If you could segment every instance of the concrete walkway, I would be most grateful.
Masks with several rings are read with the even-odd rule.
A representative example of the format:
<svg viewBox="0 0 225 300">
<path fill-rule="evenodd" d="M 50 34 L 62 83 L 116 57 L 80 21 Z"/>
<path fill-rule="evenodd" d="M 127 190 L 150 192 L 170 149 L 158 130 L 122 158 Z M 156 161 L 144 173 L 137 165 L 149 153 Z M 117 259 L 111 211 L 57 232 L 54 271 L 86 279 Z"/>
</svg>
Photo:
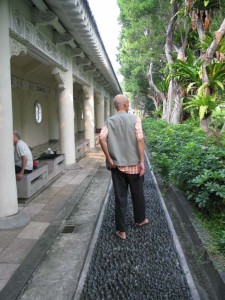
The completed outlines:
<svg viewBox="0 0 225 300">
<path fill-rule="evenodd" d="M 45 254 L 55 242 L 50 253 L 52 254 L 57 252 L 58 256 L 54 259 L 54 255 L 51 256 L 51 261 L 43 275 L 41 283 L 39 283 L 32 296 L 26 296 L 27 292 L 24 294 L 23 299 L 65 299 L 63 293 L 61 298 L 57 298 L 61 290 L 68 294 L 68 287 L 60 283 L 62 279 L 65 283 L 68 280 L 66 266 L 71 267 L 70 260 L 72 260 L 78 264 L 84 260 L 78 258 L 85 253 L 81 241 L 85 241 L 85 248 L 90 241 L 91 235 L 101 206 L 101 202 L 104 198 L 110 181 L 110 173 L 101 167 L 104 162 L 104 157 L 98 148 L 91 152 L 76 165 L 74 169 L 65 171 L 63 175 L 48 187 L 40 194 L 28 204 L 19 205 L 19 214 L 15 216 L 1 219 L 0 224 L 0 300 L 16 299 L 36 269 L 40 267 L 42 260 L 47 261 L 49 256 Z M 72 223 L 75 227 L 74 234 L 75 240 L 71 239 L 71 235 L 62 234 L 63 228 Z M 46 292 L 50 289 L 56 288 L 56 296 L 52 298 Z M 88 221 L 89 226 L 84 229 L 81 224 Z M 80 273 L 74 268 L 75 276 Z M 64 251 L 63 244 L 69 253 Z M 87 208 L 92 209 L 87 212 Z M 67 227 L 65 231 L 69 231 Z"/>
</svg>

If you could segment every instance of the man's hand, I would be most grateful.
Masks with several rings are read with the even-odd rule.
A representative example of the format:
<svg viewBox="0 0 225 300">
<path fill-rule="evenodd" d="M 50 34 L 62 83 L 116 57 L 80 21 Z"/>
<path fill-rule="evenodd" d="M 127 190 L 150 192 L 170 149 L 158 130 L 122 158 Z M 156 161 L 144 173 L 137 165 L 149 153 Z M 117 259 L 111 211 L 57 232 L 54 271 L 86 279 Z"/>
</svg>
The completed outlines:
<svg viewBox="0 0 225 300">
<path fill-rule="evenodd" d="M 116 168 L 116 166 L 111 158 L 107 160 L 108 164 L 108 166 L 111 170 L 112 169 Z"/>
<path fill-rule="evenodd" d="M 16 178 L 17 180 L 21 180 L 23 176 L 23 173 L 18 173 L 17 175 L 16 173 Z"/>
<path fill-rule="evenodd" d="M 140 172 L 139 173 L 140 176 L 143 176 L 145 172 L 145 168 L 144 163 L 140 163 L 139 168 Z"/>
</svg>

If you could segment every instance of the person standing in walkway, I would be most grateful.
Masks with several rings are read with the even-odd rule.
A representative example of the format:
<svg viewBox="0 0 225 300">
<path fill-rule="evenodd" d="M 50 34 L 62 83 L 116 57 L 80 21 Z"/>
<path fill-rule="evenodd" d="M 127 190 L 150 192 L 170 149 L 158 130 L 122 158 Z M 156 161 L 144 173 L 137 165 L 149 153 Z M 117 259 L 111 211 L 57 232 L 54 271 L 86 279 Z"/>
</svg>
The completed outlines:
<svg viewBox="0 0 225 300">
<path fill-rule="evenodd" d="M 22 141 L 18 132 L 14 131 L 13 134 L 13 141 L 15 149 L 14 148 L 15 164 L 15 168 L 16 178 L 17 180 L 21 180 L 24 174 L 28 174 L 32 172 L 33 168 L 33 159 L 32 154 L 27 144 L 23 141 Z"/>
<path fill-rule="evenodd" d="M 114 99 L 114 105 L 117 110 L 117 114 L 107 119 L 100 133 L 99 141 L 102 149 L 106 157 L 107 166 L 111 171 L 113 184 L 115 195 L 115 212 L 116 234 L 120 239 L 126 239 L 126 219 L 127 203 L 128 185 L 130 188 L 133 206 L 134 220 L 138 226 L 148 225 L 149 221 L 145 216 L 145 202 L 143 188 L 144 174 L 145 170 L 144 161 L 144 141 L 141 122 L 140 118 L 134 115 L 128 114 L 129 106 L 129 102 L 127 97 L 123 95 L 117 95 Z"/>
</svg>

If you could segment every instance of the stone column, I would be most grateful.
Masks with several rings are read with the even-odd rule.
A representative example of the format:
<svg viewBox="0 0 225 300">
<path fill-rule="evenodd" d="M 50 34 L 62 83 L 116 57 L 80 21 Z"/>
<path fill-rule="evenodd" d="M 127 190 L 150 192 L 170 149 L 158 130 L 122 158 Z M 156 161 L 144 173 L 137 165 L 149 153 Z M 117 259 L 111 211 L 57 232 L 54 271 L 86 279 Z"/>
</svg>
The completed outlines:
<svg viewBox="0 0 225 300">
<path fill-rule="evenodd" d="M 103 125 L 105 120 L 104 107 L 104 96 L 101 94 L 97 96 L 96 105 L 96 127 L 97 129 L 101 129 Z"/>
<path fill-rule="evenodd" d="M 83 132 L 84 130 L 84 107 L 83 96 L 83 92 L 81 96 L 81 94 L 79 94 L 78 99 L 79 103 L 78 101 L 79 107 L 79 111 L 77 116 L 78 120 L 78 130 L 79 132 Z"/>
<path fill-rule="evenodd" d="M 55 76 L 59 84 L 58 104 L 59 116 L 59 121 L 60 143 L 61 151 L 65 156 L 65 165 L 74 164 L 76 161 L 75 153 L 75 149 L 74 114 L 73 88 L 72 62 L 67 72 L 63 72 L 57 68 L 54 68 L 52 72 Z"/>
<path fill-rule="evenodd" d="M 89 87 L 86 86 L 82 86 L 84 93 L 84 124 L 85 134 L 85 138 L 90 140 L 90 147 L 93 148 L 95 147 L 95 126 L 94 107 L 94 91 L 93 86 Z"/>
<path fill-rule="evenodd" d="M 111 101 L 110 99 L 110 114 L 112 117 L 115 113 L 115 107 L 113 102 L 113 98 Z"/>
<path fill-rule="evenodd" d="M 12 105 L 11 82 L 10 60 L 10 56 L 11 50 L 10 51 L 9 28 L 9 17 L 8 0 L 2 0 L 0 3 L 0 34 L 1 38 L 0 57 L 0 64 L 1 68 L 0 77 L 0 128 L 1 136 L 0 159 L 0 217 L 9 216 L 18 213 L 18 208 L 17 193 L 15 172 L 14 159 L 13 136 L 13 126 Z"/>
<path fill-rule="evenodd" d="M 74 99 L 74 109 L 76 118 L 74 118 L 74 126 L 75 134 L 79 133 L 78 132 L 78 119 L 79 113 L 78 100 L 76 96 Z"/>
<path fill-rule="evenodd" d="M 110 117 L 110 103 L 108 98 L 105 98 L 106 103 L 105 107 L 106 109 L 106 113 L 105 116 L 106 114 L 106 119 Z"/>
</svg>

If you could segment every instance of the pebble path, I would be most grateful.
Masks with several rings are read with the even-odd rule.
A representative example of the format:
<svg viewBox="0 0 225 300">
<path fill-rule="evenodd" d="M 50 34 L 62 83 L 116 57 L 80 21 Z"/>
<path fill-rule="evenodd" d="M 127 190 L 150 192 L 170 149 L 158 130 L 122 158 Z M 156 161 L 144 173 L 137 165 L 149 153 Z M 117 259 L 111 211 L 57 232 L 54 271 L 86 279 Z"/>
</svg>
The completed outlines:
<svg viewBox="0 0 225 300">
<path fill-rule="evenodd" d="M 112 190 L 105 212 L 101 228 L 87 276 L 81 297 L 82 300 L 137 300 L 188 300 L 192 299 L 185 275 L 180 265 L 178 256 L 159 197 L 153 178 L 146 162 L 146 170 L 144 188 L 146 203 L 146 217 L 150 219 L 150 224 L 140 228 L 135 225 L 133 221 L 132 207 L 130 195 L 127 216 L 127 222 L 128 226 L 127 239 L 124 241 L 115 236 L 114 209 L 114 194 Z"/>
</svg>

